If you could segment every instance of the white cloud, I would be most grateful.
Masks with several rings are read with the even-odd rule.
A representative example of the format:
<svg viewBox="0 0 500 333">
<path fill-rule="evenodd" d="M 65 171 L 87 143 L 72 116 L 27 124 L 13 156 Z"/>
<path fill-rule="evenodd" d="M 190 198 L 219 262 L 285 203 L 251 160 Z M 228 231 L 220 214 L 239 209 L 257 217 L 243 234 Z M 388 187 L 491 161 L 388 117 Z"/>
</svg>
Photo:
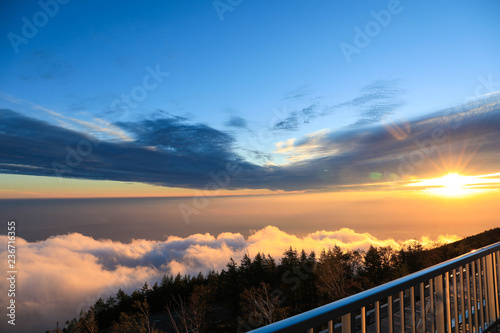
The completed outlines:
<svg viewBox="0 0 500 333">
<path fill-rule="evenodd" d="M 239 233 L 222 233 L 216 237 L 209 234 L 195 234 L 184 238 L 171 236 L 164 241 L 134 240 L 130 244 L 108 240 L 98 240 L 76 233 L 57 236 L 38 242 L 28 242 L 20 238 L 16 238 L 17 262 L 17 278 L 16 299 L 17 313 L 16 332 L 28 332 L 55 328 L 55 322 L 63 323 L 76 316 L 80 310 L 91 305 L 100 297 L 106 298 L 121 288 L 128 292 L 139 288 L 147 281 L 151 284 L 162 279 L 163 274 L 196 274 L 201 271 L 205 273 L 212 269 L 218 271 L 223 269 L 232 256 L 238 263 L 246 252 L 253 256 L 258 252 L 270 253 L 277 261 L 290 245 L 299 250 L 316 251 L 337 245 L 344 249 L 367 249 L 370 245 L 399 247 L 401 243 L 391 239 L 379 239 L 367 233 L 357 233 L 351 229 L 345 228 L 335 231 L 318 231 L 301 237 L 284 232 L 273 226 L 269 226 L 255 232 L 246 239 Z M 6 259 L 7 236 L 0 236 L 1 256 Z M 458 240 L 457 236 L 445 235 L 435 241 L 445 241 Z M 7 280 L 3 278 L 0 282 L 0 290 L 8 290 Z M 0 296 L 1 304 L 8 304 L 7 294 L 3 292 Z M 424 237 L 420 240 L 424 244 L 432 244 L 434 240 Z M 4 319 L 0 324 L 0 330 L 5 331 L 7 323 Z"/>
<path fill-rule="evenodd" d="M 281 141 L 275 144 L 276 149 L 274 153 L 286 156 L 286 163 L 292 163 L 333 155 L 339 150 L 331 144 L 325 146 L 325 142 L 328 137 L 329 131 L 328 129 L 322 129 L 306 135 L 303 139 L 299 140 L 293 138 L 283 141 Z"/>
<path fill-rule="evenodd" d="M 67 116 L 34 103 L 30 101 L 21 99 L 7 94 L 0 91 L 0 98 L 19 105 L 25 106 L 37 111 L 42 111 L 53 116 L 55 121 L 62 127 L 71 130 L 77 131 L 81 130 L 89 135 L 95 136 L 98 140 L 109 139 L 114 139 L 124 141 L 134 141 L 125 131 L 103 119 L 99 118 L 94 118 L 95 123 Z"/>
</svg>

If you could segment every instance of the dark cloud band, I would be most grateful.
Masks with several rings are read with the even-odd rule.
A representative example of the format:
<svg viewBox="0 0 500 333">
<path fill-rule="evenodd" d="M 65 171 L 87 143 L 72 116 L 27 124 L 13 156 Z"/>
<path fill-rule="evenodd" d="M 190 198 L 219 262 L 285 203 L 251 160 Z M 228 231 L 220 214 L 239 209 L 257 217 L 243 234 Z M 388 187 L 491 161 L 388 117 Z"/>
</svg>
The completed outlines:
<svg viewBox="0 0 500 333">
<path fill-rule="evenodd" d="M 239 171 L 223 184 L 230 189 L 256 189 L 291 190 L 328 189 L 343 185 L 360 185 L 375 181 L 369 176 L 374 173 L 383 175 L 375 180 L 381 183 L 398 179 L 402 180 L 412 176 L 421 177 L 436 173 L 452 166 L 464 168 L 470 172 L 486 173 L 498 171 L 500 166 L 498 150 L 500 146 L 500 98 L 496 95 L 478 102 L 443 112 L 439 112 L 409 122 L 379 124 L 361 128 L 352 127 L 316 138 L 308 137 L 296 141 L 291 148 L 306 150 L 313 145 L 321 157 L 305 159 L 283 166 L 261 166 L 247 162 L 234 152 L 235 139 L 231 135 L 202 124 L 187 124 L 183 118 L 169 117 L 132 123 L 115 123 L 135 139 L 123 142 L 100 141 L 80 133 L 25 116 L 10 110 L 0 110 L 0 172 L 4 173 L 49 176 L 57 176 L 103 180 L 130 181 L 166 186 L 190 188 L 204 188 L 215 180 L 213 176 L 230 169 Z"/>
</svg>

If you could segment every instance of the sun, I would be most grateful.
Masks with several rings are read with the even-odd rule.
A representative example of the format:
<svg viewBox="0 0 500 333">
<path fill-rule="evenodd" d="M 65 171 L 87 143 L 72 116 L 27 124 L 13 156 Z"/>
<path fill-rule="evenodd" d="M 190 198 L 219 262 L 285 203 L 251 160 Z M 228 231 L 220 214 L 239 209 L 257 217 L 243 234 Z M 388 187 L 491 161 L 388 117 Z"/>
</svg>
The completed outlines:
<svg viewBox="0 0 500 333">
<path fill-rule="evenodd" d="M 422 188 L 422 191 L 446 197 L 461 197 L 483 191 L 475 186 L 478 182 L 477 176 L 464 176 L 457 173 L 451 173 L 439 178 L 427 179 L 421 180 L 407 185 L 410 186 L 417 186 Z"/>
<path fill-rule="evenodd" d="M 468 184 L 466 176 L 462 176 L 456 173 L 451 173 L 447 175 L 438 179 L 439 180 L 441 181 L 441 188 L 449 194 L 451 195 L 455 193 L 458 194 L 462 191 L 464 190 L 464 186 Z"/>
</svg>

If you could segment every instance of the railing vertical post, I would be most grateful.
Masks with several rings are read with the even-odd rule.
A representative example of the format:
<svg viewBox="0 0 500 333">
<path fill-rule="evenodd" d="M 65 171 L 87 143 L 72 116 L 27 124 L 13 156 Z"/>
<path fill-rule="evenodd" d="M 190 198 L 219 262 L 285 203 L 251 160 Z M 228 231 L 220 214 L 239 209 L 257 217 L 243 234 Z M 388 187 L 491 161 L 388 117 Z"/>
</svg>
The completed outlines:
<svg viewBox="0 0 500 333">
<path fill-rule="evenodd" d="M 465 282 L 465 275 L 464 270 L 466 269 L 462 266 L 460 266 L 460 309 L 462 328 L 462 332 L 466 331 L 466 311 L 464 294 Z"/>
<path fill-rule="evenodd" d="M 483 292 L 483 283 L 484 261 L 484 257 L 481 259 L 477 259 L 477 266 L 479 290 L 479 297 L 478 312 L 479 320 L 481 331 L 484 329 L 485 317 L 485 312 L 483 306 L 484 306 L 483 299 L 484 299 Z"/>
<path fill-rule="evenodd" d="M 381 326 L 380 309 L 380 301 L 376 301 L 375 304 L 375 329 L 376 333 L 380 333 L 381 331 Z"/>
<path fill-rule="evenodd" d="M 389 333 L 393 333 L 393 322 L 394 324 L 393 317 L 393 296 L 391 295 L 392 296 L 388 296 L 387 300 L 388 304 L 388 331 Z"/>
<path fill-rule="evenodd" d="M 486 266 L 487 262 L 487 257 L 483 257 L 482 259 L 481 257 L 482 271 L 483 291 L 481 300 L 482 312 L 482 316 L 484 320 L 482 322 L 482 327 L 485 328 L 490 321 L 489 305 L 488 298 L 488 288 L 487 283 L 488 285 L 487 276 L 487 271 L 488 271 Z"/>
<path fill-rule="evenodd" d="M 404 333 L 405 325 L 405 312 L 404 295 L 404 291 L 400 291 L 399 295 L 399 299 L 400 307 L 399 305 L 400 319 L 400 332 L 403 333 Z"/>
<path fill-rule="evenodd" d="M 328 323 L 328 333 L 334 333 L 334 324 L 333 320 L 330 320 Z"/>
<path fill-rule="evenodd" d="M 436 329 L 437 333 L 445 333 L 445 315 L 444 304 L 445 298 L 444 300 L 443 283 L 443 275 L 439 275 L 434 278 L 435 283 L 436 295 L 435 294 L 436 302 L 435 308 L 436 322 Z"/>
<path fill-rule="evenodd" d="M 421 322 L 422 328 L 421 332 L 424 333 L 426 332 L 426 313 L 425 294 L 425 285 L 423 281 L 421 284 L 420 282 L 420 302 L 421 318 Z"/>
<path fill-rule="evenodd" d="M 412 333 L 416 333 L 416 311 L 415 292 L 415 288 L 413 285 L 410 289 L 410 296 L 411 316 L 411 322 L 410 324 Z"/>
<path fill-rule="evenodd" d="M 494 272 L 493 265 L 494 255 L 490 253 L 486 258 L 485 276 L 486 284 L 486 301 L 488 308 L 488 326 L 496 320 L 496 310 L 495 297 L 496 299 L 494 284 Z"/>
<path fill-rule="evenodd" d="M 477 293 L 476 272 L 476 264 L 473 260 L 473 262 L 471 262 L 472 270 L 472 288 L 471 293 L 472 295 L 471 300 L 474 304 L 473 308 L 474 316 L 474 323 L 475 331 L 477 332 L 479 331 L 478 318 L 478 311 L 477 307 L 478 303 L 477 298 Z"/>
<path fill-rule="evenodd" d="M 435 332 L 435 322 L 436 318 L 435 314 L 434 297 L 434 284 L 433 279 L 430 279 L 429 282 L 429 289 L 430 301 L 429 299 L 430 304 L 431 322 L 431 332 Z"/>
<path fill-rule="evenodd" d="M 466 265 L 466 270 L 467 290 L 467 322 L 469 326 L 469 327 L 468 331 L 472 331 L 472 326 L 473 328 L 472 322 L 472 318 L 471 301 L 472 293 L 471 295 L 470 266 L 468 262 Z"/>
<path fill-rule="evenodd" d="M 366 320 L 366 307 L 362 307 L 361 310 L 361 331 L 362 333 L 366 333 L 367 329 Z"/>
<path fill-rule="evenodd" d="M 355 318 L 351 318 L 351 314 L 349 313 L 347 314 L 342 316 L 341 320 L 342 324 L 342 333 L 351 333 L 351 320 L 355 320 Z"/>
<path fill-rule="evenodd" d="M 446 331 L 449 332 L 453 331 L 452 330 L 451 319 L 451 306 L 450 285 L 450 276 L 449 272 L 445 272 L 444 289 L 444 306 L 445 306 L 444 310 L 445 312 L 443 317 L 447 319 L 446 320 L 445 327 L 447 327 Z"/>
<path fill-rule="evenodd" d="M 454 311 L 455 329 L 455 333 L 459 333 L 459 324 L 458 299 L 458 295 L 457 280 L 458 282 L 457 275 L 457 270 L 453 268 L 452 273 L 453 293 L 453 302 L 454 308 L 453 306 Z"/>
</svg>

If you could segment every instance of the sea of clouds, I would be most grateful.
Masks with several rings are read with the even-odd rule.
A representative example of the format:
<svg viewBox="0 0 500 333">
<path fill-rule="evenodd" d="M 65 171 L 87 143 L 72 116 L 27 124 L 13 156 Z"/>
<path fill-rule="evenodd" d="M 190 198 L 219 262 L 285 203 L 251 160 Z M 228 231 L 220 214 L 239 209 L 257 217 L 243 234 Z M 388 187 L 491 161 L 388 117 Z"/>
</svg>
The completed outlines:
<svg viewBox="0 0 500 333">
<path fill-rule="evenodd" d="M 44 332 L 48 329 L 54 329 L 58 320 L 60 326 L 94 304 L 99 297 L 105 299 L 110 295 L 114 295 L 119 287 L 128 292 L 139 288 L 147 281 L 150 285 L 160 281 L 164 274 L 192 274 L 205 273 L 210 270 L 221 271 L 232 256 L 238 263 L 245 253 L 253 257 L 259 252 L 269 254 L 277 260 L 282 257 L 283 253 L 290 245 L 298 250 L 315 251 L 318 255 L 321 250 L 337 245 L 344 249 L 358 249 L 365 250 L 371 245 L 378 246 L 390 246 L 397 249 L 411 242 L 417 241 L 426 246 L 431 246 L 437 243 L 446 243 L 461 239 L 455 235 L 441 235 L 436 240 L 425 236 L 417 240 L 396 241 L 392 239 L 379 239 L 367 233 L 358 233 L 351 229 L 345 228 L 335 231 L 318 231 L 301 237 L 284 232 L 273 226 L 268 226 L 262 229 L 254 231 L 247 239 L 239 233 L 222 233 L 217 236 L 206 234 L 194 234 L 184 238 L 172 236 L 162 241 L 155 241 L 139 239 L 126 243 L 102 239 L 98 240 L 78 233 L 54 236 L 42 241 L 28 242 L 21 238 L 16 238 L 17 261 L 16 310 L 16 327 L 14 331 L 7 323 L 7 307 L 9 300 L 6 292 L 9 288 L 7 279 L 0 279 L 0 299 L 4 309 L 3 319 L 0 324 L 0 331 L 31 332 Z M 0 240 L 2 257 L 7 263 L 7 236 L 1 235 Z"/>
</svg>

